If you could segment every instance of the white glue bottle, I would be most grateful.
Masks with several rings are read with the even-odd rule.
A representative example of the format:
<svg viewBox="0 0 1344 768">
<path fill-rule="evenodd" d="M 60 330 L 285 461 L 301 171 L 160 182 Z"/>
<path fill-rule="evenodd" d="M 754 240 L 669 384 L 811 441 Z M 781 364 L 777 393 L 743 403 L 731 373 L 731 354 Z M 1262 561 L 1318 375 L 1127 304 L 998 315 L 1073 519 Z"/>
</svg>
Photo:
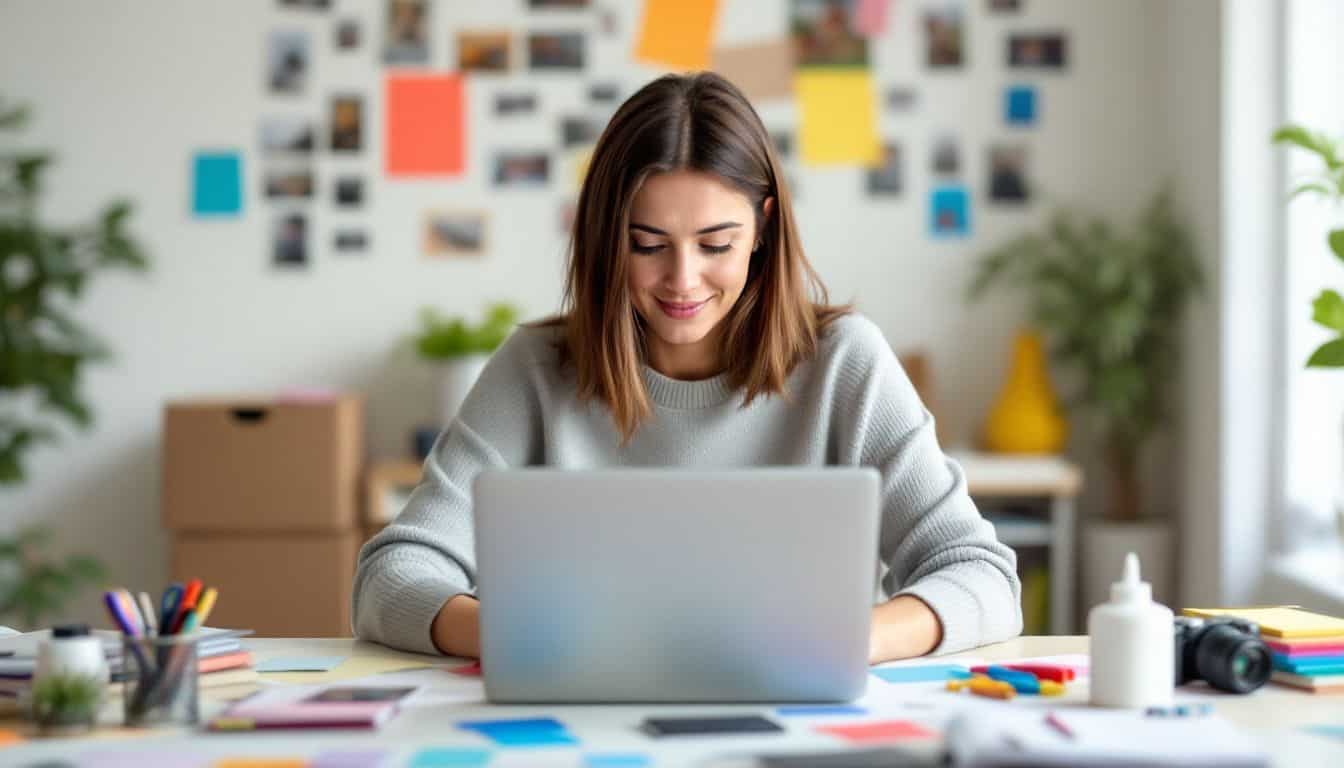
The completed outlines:
<svg viewBox="0 0 1344 768">
<path fill-rule="evenodd" d="M 1174 651 L 1173 612 L 1165 606 L 1152 601 L 1150 583 L 1140 581 L 1138 556 L 1131 552 L 1125 558 L 1122 580 L 1112 584 L 1110 601 L 1093 607 L 1087 620 L 1090 645 L 1090 701 L 1093 706 L 1116 708 L 1170 707 L 1174 688 Z"/>
</svg>

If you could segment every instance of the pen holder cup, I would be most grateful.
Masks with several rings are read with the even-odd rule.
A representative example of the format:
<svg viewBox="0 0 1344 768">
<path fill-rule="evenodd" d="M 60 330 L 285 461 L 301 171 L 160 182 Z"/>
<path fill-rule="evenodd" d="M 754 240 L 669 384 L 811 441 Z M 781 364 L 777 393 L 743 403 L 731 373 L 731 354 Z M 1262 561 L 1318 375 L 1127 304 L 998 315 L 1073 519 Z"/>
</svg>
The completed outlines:
<svg viewBox="0 0 1344 768">
<path fill-rule="evenodd" d="M 123 637 L 123 712 L 125 726 L 180 725 L 196 724 L 199 719 L 198 696 L 198 638 L 193 635 L 148 637 Z"/>
</svg>

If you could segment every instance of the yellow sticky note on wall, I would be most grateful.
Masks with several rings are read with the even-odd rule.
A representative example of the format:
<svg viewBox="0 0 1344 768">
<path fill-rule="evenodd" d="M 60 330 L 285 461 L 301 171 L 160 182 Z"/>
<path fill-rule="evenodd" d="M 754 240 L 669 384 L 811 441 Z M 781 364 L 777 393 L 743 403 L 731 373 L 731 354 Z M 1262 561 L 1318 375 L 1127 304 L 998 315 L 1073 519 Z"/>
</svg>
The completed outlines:
<svg viewBox="0 0 1344 768">
<path fill-rule="evenodd" d="M 1344 619 L 1310 612 L 1295 607 L 1284 606 L 1280 607 L 1238 608 L 1187 608 L 1182 611 L 1186 615 L 1207 618 L 1218 616 L 1234 616 L 1246 619 L 1259 625 L 1262 635 L 1288 639 L 1344 636 Z"/>
<path fill-rule="evenodd" d="M 800 70 L 795 80 L 795 95 L 800 113 L 799 141 L 803 162 L 812 165 L 827 165 L 842 164 L 867 166 L 879 163 L 880 151 L 872 80 L 868 70 Z"/>
<path fill-rule="evenodd" d="M 644 62 L 662 65 L 675 70 L 703 70 L 709 68 L 711 45 L 717 22 L 718 0 L 646 0 L 641 30 L 635 52 L 635 58 Z"/>
</svg>

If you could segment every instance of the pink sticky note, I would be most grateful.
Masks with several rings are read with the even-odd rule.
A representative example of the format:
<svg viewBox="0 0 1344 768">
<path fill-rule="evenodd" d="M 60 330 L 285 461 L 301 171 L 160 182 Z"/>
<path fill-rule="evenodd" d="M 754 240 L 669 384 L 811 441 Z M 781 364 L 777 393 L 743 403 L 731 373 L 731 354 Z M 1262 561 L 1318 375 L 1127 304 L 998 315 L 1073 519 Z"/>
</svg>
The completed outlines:
<svg viewBox="0 0 1344 768">
<path fill-rule="evenodd" d="M 889 720 L 852 724 L 817 727 L 818 732 L 836 737 L 855 744 L 884 743 L 911 740 L 938 738 L 936 733 L 921 725 L 908 721 Z"/>
<path fill-rule="evenodd" d="M 889 0 L 858 0 L 852 19 L 853 31 L 860 36 L 869 37 L 875 37 L 884 34 L 886 30 L 889 6 Z"/>
<path fill-rule="evenodd" d="M 480 677 L 482 674 L 482 669 L 479 661 L 456 667 L 449 670 L 452 674 L 468 677 Z"/>
</svg>

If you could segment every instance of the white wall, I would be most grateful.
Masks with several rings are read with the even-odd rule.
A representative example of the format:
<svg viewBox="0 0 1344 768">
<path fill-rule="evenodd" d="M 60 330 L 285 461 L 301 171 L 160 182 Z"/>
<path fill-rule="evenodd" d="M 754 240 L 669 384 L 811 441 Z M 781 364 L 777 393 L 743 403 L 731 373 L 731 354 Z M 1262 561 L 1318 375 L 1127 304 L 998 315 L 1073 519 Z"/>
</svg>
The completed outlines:
<svg viewBox="0 0 1344 768">
<path fill-rule="evenodd" d="M 167 398 L 312 385 L 367 391 L 370 445 L 375 457 L 402 453 L 409 428 L 432 413 L 427 371 L 401 345 L 422 304 L 473 313 L 488 299 L 509 298 L 537 316 L 557 307 L 563 243 L 555 223 L 564 185 L 542 192 L 495 192 L 482 171 L 491 148 L 558 147 L 558 117 L 583 105 L 587 84 L 617 78 L 629 92 L 657 73 L 630 61 L 637 4 L 623 4 L 620 37 L 596 43 L 590 77 L 518 75 L 470 82 L 469 169 L 463 180 L 389 181 L 381 179 L 380 69 L 375 56 L 381 4 L 337 0 L 338 13 L 364 19 L 365 49 L 342 59 L 331 48 L 331 16 L 285 12 L 268 0 L 231 1 L 7 2 L 0 25 L 0 94 L 33 105 L 36 116 L 26 142 L 55 149 L 60 160 L 50 175 L 44 211 L 54 222 L 83 218 L 114 195 L 129 195 L 138 203 L 133 225 L 152 251 L 155 269 L 146 277 L 108 275 L 97 282 L 80 314 L 117 349 L 117 362 L 93 370 L 85 388 L 100 419 L 96 430 L 34 453 L 26 487 L 0 492 L 1 527 L 42 519 L 60 526 L 68 548 L 100 551 L 118 582 L 151 587 L 165 574 L 166 539 L 158 524 L 160 408 Z M 1170 136 L 1177 123 L 1202 131 L 1216 117 L 1207 79 L 1218 71 L 1203 55 L 1186 71 L 1180 40 L 1205 51 L 1215 4 L 1028 0 L 1020 16 L 987 16 L 984 2 L 968 2 L 968 66 L 963 72 L 930 74 L 919 65 L 919 2 L 895 2 L 891 33 L 872 47 L 877 83 L 914 85 L 919 103 L 911 114 L 882 113 L 882 134 L 905 143 L 908 194 L 895 202 L 868 200 L 858 169 L 797 170 L 804 244 L 837 299 L 855 298 L 898 348 L 920 345 L 932 350 L 943 410 L 960 438 L 970 437 L 997 389 L 1018 315 L 1015 303 L 1002 297 L 968 310 L 960 297 L 977 253 L 1035 223 L 1058 201 L 1128 218 L 1154 189 L 1161 173 L 1190 161 L 1200 163 L 1183 189 L 1208 222 L 1207 161 L 1194 136 Z M 359 214 L 336 214 L 323 196 L 310 206 L 315 261 L 308 272 L 277 273 L 268 266 L 267 234 L 273 208 L 260 197 L 259 117 L 276 113 L 321 117 L 330 92 L 354 89 L 365 94 L 369 150 L 353 160 L 317 155 L 320 190 L 333 169 L 362 170 L 370 181 L 370 203 Z M 963 175 L 975 193 L 972 239 L 931 242 L 926 236 L 930 139 L 945 129 L 962 137 Z M 188 217 L 189 159 L 194 149 L 232 146 L 244 151 L 245 215 L 237 220 L 203 221 Z M 460 206 L 493 210 L 492 252 L 483 261 L 429 262 L 419 256 L 418 225 L 424 208 Z M 528 13 L 522 1 L 441 2 L 432 18 L 434 69 L 447 68 L 453 30 L 465 24 L 525 30 L 569 27 L 565 12 Z M 1041 201 L 1024 212 L 991 210 L 983 205 L 986 143 L 1014 134 L 1028 140 Z M 269 97 L 263 89 L 264 35 L 280 24 L 313 30 L 314 77 L 307 95 L 292 104 Z M 1060 29 L 1071 34 L 1068 72 L 1020 76 L 1003 68 L 1003 35 L 1010 29 Z M 719 21 L 720 42 L 743 42 L 780 35 L 787 28 L 783 2 L 730 0 Z M 1030 132 L 1002 127 L 1001 88 L 1020 81 L 1040 87 L 1041 125 Z M 503 86 L 536 85 L 544 119 L 498 125 L 491 114 L 491 95 Z M 326 249 L 331 228 L 341 221 L 368 225 L 374 246 L 367 258 L 337 258 Z M 789 128 L 797 122 L 791 104 L 760 106 L 768 126 Z"/>
</svg>

